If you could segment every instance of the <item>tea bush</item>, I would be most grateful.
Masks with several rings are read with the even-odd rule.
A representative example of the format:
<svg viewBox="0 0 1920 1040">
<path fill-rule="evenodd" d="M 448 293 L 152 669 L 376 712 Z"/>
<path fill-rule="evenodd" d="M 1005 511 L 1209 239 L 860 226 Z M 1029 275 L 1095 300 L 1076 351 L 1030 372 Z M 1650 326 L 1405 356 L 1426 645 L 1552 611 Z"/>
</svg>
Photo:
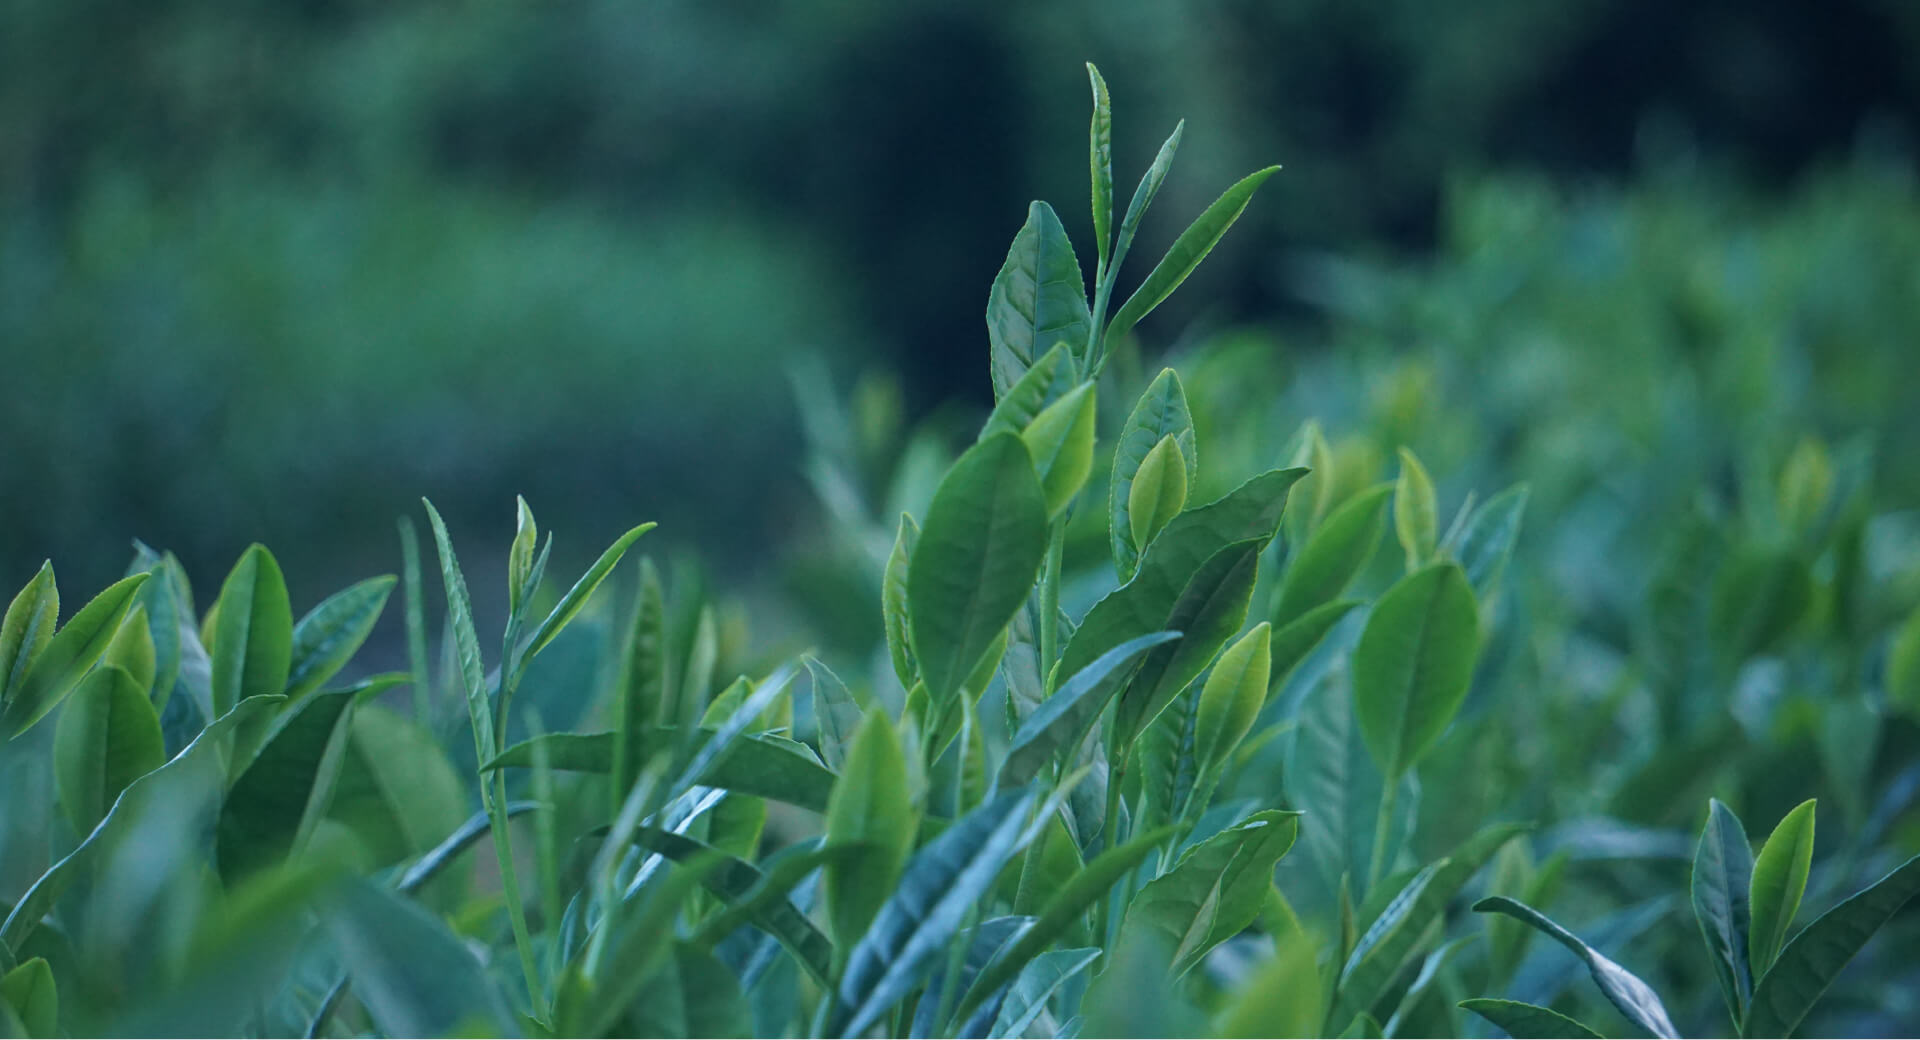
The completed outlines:
<svg viewBox="0 0 1920 1040">
<path fill-rule="evenodd" d="M 1227 342 L 1158 374 L 1141 371 L 1128 334 L 1202 262 L 1275 169 L 1229 186 L 1125 295 L 1118 277 L 1183 136 L 1176 127 L 1123 209 L 1115 204 L 1108 91 L 1091 65 L 1092 292 L 1059 214 L 1034 202 L 987 299 L 991 412 L 955 458 L 929 429 L 896 454 L 870 451 L 879 397 L 841 408 L 815 378 L 800 380 L 815 481 L 849 563 L 830 588 L 859 590 L 876 621 L 871 660 L 784 656 L 687 575 L 622 564 L 654 525 L 633 527 L 563 592 L 545 579 L 552 546 L 523 500 L 505 560 L 505 631 L 482 639 L 453 532 L 429 503 L 430 549 L 402 522 L 402 574 L 355 583 L 300 614 L 274 555 L 253 546 L 208 597 L 173 556 L 141 547 L 127 573 L 65 619 L 51 564 L 15 597 L 0 624 L 0 726 L 5 726 L 0 1021 L 16 1034 L 395 1035 L 1486 1035 L 1880 1033 L 1912 1026 L 1915 1009 L 1901 1001 L 1920 858 L 1908 858 L 1920 652 L 1911 521 L 1878 499 L 1872 443 L 1833 449 L 1809 432 L 1752 438 L 1649 392 L 1646 415 L 1610 416 L 1570 385 L 1439 421 L 1477 365 L 1512 376 L 1540 329 L 1398 365 L 1359 401 L 1333 392 L 1309 408 L 1274 384 L 1257 343 Z M 408 672 L 343 678 L 396 588 L 407 616 Z M 1622 431 L 1669 418 L 1718 434 L 1657 480 Z M 1428 322 L 1452 289 L 1369 289 L 1382 328 Z M 1466 484 L 1538 463 L 1534 432 L 1582 455 L 1526 484 Z M 1594 310 L 1590 335 L 1630 339 L 1632 311 Z M 1581 380 L 1646 376 L 1623 351 L 1599 359 Z M 1701 370 L 1738 377 L 1754 357 L 1715 348 Z M 1569 571 L 1612 566 L 1598 593 L 1559 589 Z M 1703 308 L 1693 327 L 1742 329 L 1740 307 Z M 1729 408 L 1771 418 L 1759 381 Z M 1864 386 L 1897 430 L 1898 390 Z"/>
</svg>

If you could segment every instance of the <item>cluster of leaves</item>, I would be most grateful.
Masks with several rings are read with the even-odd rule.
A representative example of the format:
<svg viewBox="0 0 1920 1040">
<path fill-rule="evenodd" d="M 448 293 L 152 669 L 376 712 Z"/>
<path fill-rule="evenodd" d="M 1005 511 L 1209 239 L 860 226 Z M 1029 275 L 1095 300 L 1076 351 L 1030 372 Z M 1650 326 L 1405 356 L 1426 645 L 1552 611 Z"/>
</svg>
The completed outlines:
<svg viewBox="0 0 1920 1040">
<path fill-rule="evenodd" d="M 1146 380 L 1100 453 L 1102 375 L 1129 331 L 1198 266 L 1274 170 L 1245 177 L 1196 219 L 1110 317 L 1120 268 L 1181 141 L 1177 126 L 1116 222 L 1107 87 L 1093 69 L 1090 154 L 1096 258 L 1091 295 L 1058 214 L 1035 202 L 991 288 L 987 318 L 995 407 L 957 460 L 933 468 L 923 508 L 901 514 L 876 562 L 883 646 L 852 685 L 812 655 L 722 670 L 743 660 L 713 606 L 642 559 L 624 610 L 597 595 L 651 524 L 629 530 L 557 599 L 544 581 L 551 548 L 523 500 L 507 558 L 508 618 L 491 667 L 447 524 L 427 505 L 446 607 L 441 679 L 472 741 L 442 739 L 416 539 L 402 523 L 410 671 L 336 685 L 397 583 L 375 578 L 328 598 L 296 622 L 281 571 L 265 548 L 248 549 L 203 614 L 176 559 L 142 549 L 129 573 L 61 624 L 50 566 L 17 595 L 0 625 L 0 716 L 8 753 L 54 776 L 56 815 L 9 794 L 7 834 L 41 853 L 0 923 L 0 1025 L 29 1036 L 87 1033 L 1064 1036 L 1209 1029 L 1225 1035 L 1462 1035 L 1476 1013 L 1516 1035 L 1587 1035 L 1563 969 L 1581 963 L 1635 1029 L 1677 1035 L 1657 990 L 1602 952 L 1635 928 L 1581 926 L 1592 945 L 1543 915 L 1581 857 L 1633 862 L 1663 837 L 1643 820 L 1575 820 L 1538 836 L 1527 816 L 1563 808 L 1558 790 L 1489 802 L 1486 787 L 1539 749 L 1506 709 L 1516 624 L 1509 571 L 1530 495 L 1519 485 L 1446 511 L 1427 467 L 1403 446 L 1390 482 L 1309 422 L 1267 467 L 1205 501 L 1195 410 L 1173 369 Z M 1889 627 L 1853 606 L 1873 583 L 1858 507 L 1810 447 L 1779 482 L 1786 548 L 1718 555 L 1687 547 L 1655 588 L 1644 694 L 1674 735 L 1618 787 L 1683 801 L 1743 755 L 1711 741 L 1732 715 L 1699 708 L 1764 671 L 1871 660 Z M 1734 814 L 1716 801 L 1692 859 L 1692 903 L 1734 1027 L 1746 1035 L 1786 1034 L 1920 885 L 1911 859 L 1793 934 L 1811 876 L 1833 888 L 1887 859 L 1872 826 L 1816 871 L 1812 802 L 1790 812 L 1755 856 Z M 1890 692 L 1914 681 L 1920 622 L 1906 621 L 1885 655 Z M 1576 742 L 1603 733 L 1613 702 L 1551 707 Z M 600 728 L 575 727 L 554 702 L 591 697 Z M 373 699 L 405 684 L 415 693 L 412 720 Z M 1574 953 L 1527 952 L 1528 924 Z"/>
</svg>

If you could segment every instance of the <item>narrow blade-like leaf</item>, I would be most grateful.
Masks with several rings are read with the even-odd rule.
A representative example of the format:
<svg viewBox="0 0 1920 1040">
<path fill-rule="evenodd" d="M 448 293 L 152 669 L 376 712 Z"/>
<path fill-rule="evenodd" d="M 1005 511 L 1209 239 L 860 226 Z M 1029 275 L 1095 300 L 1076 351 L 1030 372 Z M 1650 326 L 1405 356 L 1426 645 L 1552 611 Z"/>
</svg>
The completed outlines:
<svg viewBox="0 0 1920 1040">
<path fill-rule="evenodd" d="M 140 587 L 148 580 L 149 574 L 141 573 L 118 581 L 100 593 L 48 639 L 22 678 L 9 687 L 9 696 L 0 724 L 6 737 L 17 737 L 38 722 L 68 695 L 109 646 Z M 27 647 L 25 635 L 32 623 L 23 624 L 22 651 Z M 37 609 L 44 611 L 50 599 L 42 598 Z"/>
<path fill-rule="evenodd" d="M 1616 1008 L 1637 1026 L 1660 1038 L 1677 1038 L 1678 1034 L 1658 996 L 1642 980 L 1589 946 L 1572 933 L 1531 907 L 1512 899 L 1496 896 L 1479 901 L 1473 908 L 1477 912 L 1502 913 L 1522 921 L 1554 939 L 1586 963 L 1595 982 Z"/>
<path fill-rule="evenodd" d="M 1458 1006 L 1479 1015 L 1517 1040 L 1601 1040 L 1601 1034 L 1589 1027 L 1552 1009 L 1518 1001 L 1486 998 L 1475 998 L 1460 1002 Z"/>
<path fill-rule="evenodd" d="M 299 620 L 293 630 L 287 693 L 290 700 L 296 701 L 318 689 L 347 663 L 364 642 L 377 621 L 397 580 L 394 576 L 383 576 L 360 582 L 328 598 Z"/>
<path fill-rule="evenodd" d="M 1877 931 L 1920 892 L 1920 857 L 1913 857 L 1869 887 L 1820 916 L 1792 940 L 1756 985 L 1743 1035 L 1753 1037 L 1789 1037 L 1839 973 Z"/>
<path fill-rule="evenodd" d="M 1280 167 L 1270 166 L 1247 176 L 1228 189 L 1181 234 L 1146 279 L 1115 315 L 1105 335 L 1117 340 L 1163 301 L 1193 272 L 1245 209 L 1255 192 Z"/>
<path fill-rule="evenodd" d="M 1753 864 L 1751 884 L 1751 930 L 1749 934 L 1749 955 L 1752 973 L 1757 976 L 1765 976 L 1785 942 L 1804 893 L 1810 869 L 1815 827 L 1815 801 L 1810 799 L 1790 811 L 1780 822 L 1764 844 Z"/>
<path fill-rule="evenodd" d="M 1179 633 L 1163 631 L 1137 637 L 1115 647 L 1075 674 L 1023 721 L 1009 742 L 1009 748 L 996 783 L 1002 790 L 1017 787 L 1034 778 L 1061 747 L 1077 747 L 1107 704 L 1131 676 L 1131 666 L 1150 649 L 1181 637 Z"/>
</svg>

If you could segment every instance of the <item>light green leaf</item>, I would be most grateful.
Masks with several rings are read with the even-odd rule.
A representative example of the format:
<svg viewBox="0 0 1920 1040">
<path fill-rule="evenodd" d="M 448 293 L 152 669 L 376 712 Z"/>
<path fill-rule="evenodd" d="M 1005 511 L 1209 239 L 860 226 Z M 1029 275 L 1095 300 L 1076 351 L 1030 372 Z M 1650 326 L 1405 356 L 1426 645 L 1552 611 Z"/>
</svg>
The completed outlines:
<svg viewBox="0 0 1920 1040">
<path fill-rule="evenodd" d="M 1181 638 L 1178 632 L 1156 632 L 1121 643 L 1072 676 L 1064 685 L 1024 720 L 1009 741 L 1009 748 L 998 775 L 997 786 L 1002 789 L 1020 787 L 1036 776 L 1061 748 L 1076 748 L 1096 722 L 1107 703 L 1132 674 L 1131 666 L 1153 647 Z"/>
<path fill-rule="evenodd" d="M 1032 588 L 1046 549 L 1047 523 L 1045 500 L 1028 451 L 1016 435 L 996 434 L 977 443 L 959 458 L 936 490 L 907 572 L 907 594 L 912 649 L 934 704 L 944 705 L 962 686 L 988 648 L 995 643 Z"/>
<path fill-rule="evenodd" d="M 1038 359 L 1011 389 L 1000 397 L 982 428 L 979 440 L 1000 432 L 1023 433 L 1040 413 L 1063 398 L 1081 384 L 1074 367 L 1073 354 L 1063 341 L 1056 344 Z"/>
<path fill-rule="evenodd" d="M 1113 721 L 1122 747 L 1130 747 L 1169 703 L 1199 677 L 1209 662 L 1244 623 L 1256 580 L 1261 542 L 1252 540 L 1227 546 L 1200 567 L 1168 611 L 1162 625 L 1167 630 L 1184 632 L 1181 642 L 1150 651 L 1133 680 L 1121 694 Z"/>
<path fill-rule="evenodd" d="M 1198 767 L 1202 773 L 1211 772 L 1225 762 L 1248 733 L 1265 702 L 1271 665 L 1269 624 L 1261 622 L 1238 641 L 1226 649 L 1215 663 L 1201 691 L 1197 706 L 1195 750 Z"/>
<path fill-rule="evenodd" d="M 467 585 L 458 563 L 444 522 L 431 502 L 422 499 L 432 528 L 440 563 L 456 657 L 475 738 L 477 756 L 483 760 L 495 752 L 494 719 Z"/>
<path fill-rule="evenodd" d="M 1075 948 L 1044 953 L 1027 963 L 1010 987 L 987 1035 L 991 1038 L 1020 1037 L 1045 1009 L 1052 996 L 1102 955 L 1099 948 Z"/>
<path fill-rule="evenodd" d="M 808 657 L 804 660 L 811 680 L 816 739 L 822 759 L 830 770 L 842 771 L 848 749 L 865 713 L 843 681 L 830 669 L 816 658 Z"/>
<path fill-rule="evenodd" d="M 1098 246 L 1098 272 L 1104 273 L 1109 265 L 1113 215 L 1112 116 L 1108 86 L 1095 66 L 1089 61 L 1087 66 L 1093 97 L 1093 109 L 1089 132 L 1092 222 Z"/>
<path fill-rule="evenodd" d="M 1030 206 L 1027 221 L 1016 235 L 1005 262 L 991 286 L 986 316 L 990 347 L 990 371 L 996 398 L 1004 395 L 1025 374 L 1029 366 L 1056 343 L 1064 342 L 1078 353 L 1090 339 L 1092 323 L 1087 302 L 1085 285 L 1074 251 L 1056 214 L 1045 202 L 1035 201 Z"/>
<path fill-rule="evenodd" d="M 158 715 L 140 682 L 120 667 L 103 665 L 90 672 L 68 700 L 55 732 L 53 764 L 61 808 L 79 835 L 90 834 L 130 783 L 165 764 L 166 756 Z"/>
<path fill-rule="evenodd" d="M 1386 507 L 1394 486 L 1383 483 L 1353 496 L 1334 510 L 1315 530 L 1284 572 L 1279 598 L 1272 619 L 1277 626 L 1286 626 L 1328 602 L 1335 600 L 1372 558 L 1385 528 Z"/>
<path fill-rule="evenodd" d="M 508 577 L 509 613 L 518 615 L 524 600 L 535 590 L 530 587 L 538 538 L 537 522 L 523 496 L 516 496 L 516 529 L 509 553 Z"/>
<path fill-rule="evenodd" d="M 1270 693 L 1278 693 L 1292 672 L 1345 616 L 1363 603 L 1359 600 L 1338 600 L 1315 607 L 1273 631 L 1270 652 Z"/>
<path fill-rule="evenodd" d="M 882 610 L 886 641 L 892 665 L 903 689 L 912 689 L 920 680 L 919 666 L 913 655 L 907 595 L 909 562 L 919 539 L 919 527 L 910 515 L 902 512 L 894 544 L 885 566 L 882 590 Z"/>
<path fill-rule="evenodd" d="M 297 701 L 318 689 L 344 667 L 372 631 L 397 580 L 394 576 L 382 576 L 360 582 L 328 598 L 299 620 L 293 629 L 287 692 L 290 701 Z"/>
<path fill-rule="evenodd" d="M 1749 934 L 1749 962 L 1754 976 L 1764 976 L 1785 943 L 1801 901 L 1809 875 L 1815 831 L 1815 800 L 1809 799 L 1787 813 L 1763 845 L 1753 864 L 1751 882 L 1751 930 Z"/>
<path fill-rule="evenodd" d="M 43 648 L 17 683 L 9 685 L 9 696 L 0 725 L 6 737 L 18 737 L 41 719 L 65 698 L 110 645 L 139 588 L 149 579 L 144 573 L 121 579 L 97 595 L 46 641 Z M 18 659 L 25 659 L 24 650 L 37 638 L 35 621 L 52 601 L 50 576 L 45 597 L 34 600 L 23 614 L 21 652 Z"/>
<path fill-rule="evenodd" d="M 1182 138 L 1185 120 L 1181 120 L 1161 146 L 1150 166 L 1138 184 L 1121 223 L 1112 257 L 1107 269 L 1107 280 L 1110 285 L 1129 250 L 1144 215 L 1165 180 Z"/>
<path fill-rule="evenodd" d="M 1465 699 L 1479 649 L 1478 610 L 1464 572 L 1454 563 L 1438 563 L 1406 576 L 1389 589 L 1376 604 L 1354 652 L 1353 669 L 1356 713 L 1362 737 L 1389 782 L 1395 782 L 1435 745 Z"/>
<path fill-rule="evenodd" d="M 1415 571 L 1433 556 L 1437 538 L 1437 501 L 1432 481 L 1424 467 L 1412 451 L 1402 446 L 1399 451 L 1402 470 L 1395 485 L 1394 502 L 1396 533 L 1406 555 L 1407 572 Z"/>
<path fill-rule="evenodd" d="M 0 998 L 25 1028 L 25 1035 L 34 1038 L 52 1038 L 58 1036 L 58 994 L 51 966 L 44 957 L 34 957 L 7 971 L 0 979 Z"/>
<path fill-rule="evenodd" d="M 353 831 L 376 865 L 385 865 L 427 852 L 464 821 L 468 813 L 466 791 L 458 774 L 432 734 L 412 720 L 378 704 L 362 702 L 354 713 L 346 758 L 341 767 L 326 816 Z"/>
<path fill-rule="evenodd" d="M 976 980 L 956 1009 L 955 1017 L 963 1020 L 989 996 L 1015 977 L 1035 957 L 1082 920 L 1087 910 L 1110 893 L 1112 887 L 1172 835 L 1174 829 L 1170 824 L 1138 834 L 1128 842 L 1103 852 L 1067 881 L 1048 901 L 1038 919 L 1007 951 L 993 961 Z"/>
<path fill-rule="evenodd" d="M 1885 687 L 1888 701 L 1912 717 L 1920 717 L 1920 607 L 1917 607 L 1897 630 L 1890 642 L 1885 670 Z"/>
<path fill-rule="evenodd" d="M 917 986 L 938 955 L 943 954 L 971 908 L 989 890 L 1003 867 L 1019 850 L 1027 836 L 1029 815 L 1035 799 L 1031 793 L 1017 790 L 1001 794 L 961 819 L 912 857 L 901 880 L 867 932 L 850 953 L 827 1028 L 838 1035 L 861 1035 Z"/>
<path fill-rule="evenodd" d="M 180 677 L 192 610 L 184 574 L 177 560 L 170 553 L 157 559 L 149 569 L 154 577 L 140 589 L 136 602 L 145 609 L 148 618 L 149 638 L 154 648 L 155 671 L 150 688 L 157 712 L 163 711 Z"/>
<path fill-rule="evenodd" d="M 1460 1002 L 1458 1006 L 1479 1015 L 1517 1040 L 1601 1040 L 1601 1034 L 1581 1023 L 1548 1008 L 1517 1001 L 1486 998 L 1474 998 Z"/>
<path fill-rule="evenodd" d="M 519 1032 L 501 994 L 466 944 L 418 904 L 362 880 L 347 882 L 326 921 L 326 929 L 341 953 L 356 994 L 378 1030 L 389 1036 L 514 1035 Z"/>
<path fill-rule="evenodd" d="M 1216 1035 L 1228 1038 L 1302 1037 L 1321 1035 L 1323 1004 L 1320 969 L 1317 963 L 1318 945 L 1312 937 L 1295 928 L 1274 936 L 1276 953 L 1257 968 L 1238 987 L 1215 1026 Z"/>
<path fill-rule="evenodd" d="M 1719 800 L 1710 800 L 1709 816 L 1701 834 L 1692 866 L 1691 902 L 1736 1031 L 1744 1018 L 1754 982 L 1749 960 L 1750 908 L 1749 890 L 1754 866 L 1750 843 L 1739 818 Z"/>
<path fill-rule="evenodd" d="M 742 734 L 698 776 L 698 783 L 752 796 L 767 798 L 819 812 L 825 810 L 836 775 L 822 765 L 804 745 L 773 734 Z M 483 772 L 503 768 L 529 768 L 534 765 L 536 744 L 545 749 L 550 769 L 602 773 L 612 768 L 615 735 L 611 731 L 584 734 L 564 733 L 547 734 L 515 744 L 483 765 Z M 679 727 L 658 727 L 649 732 L 652 745 L 642 744 L 637 755 L 642 762 L 651 752 L 678 747 Z M 715 729 L 705 728 L 694 737 L 693 750 L 702 749 L 715 738 Z"/>
<path fill-rule="evenodd" d="M 100 666 L 119 668 L 127 674 L 142 697 L 149 696 L 154 687 L 157 672 L 156 651 L 146 610 L 136 597 L 136 601 L 120 625 L 99 662 Z M 149 588 L 158 583 L 150 581 L 142 590 Z"/>
<path fill-rule="evenodd" d="M 1474 905 L 1475 912 L 1495 912 L 1514 917 L 1556 940 L 1586 963 L 1595 982 L 1612 1003 L 1635 1025 L 1660 1038 L 1677 1038 L 1678 1034 L 1658 996 L 1639 978 L 1593 949 L 1573 934 L 1533 908 L 1508 898 L 1496 896 L 1484 899 Z"/>
<path fill-rule="evenodd" d="M 1880 880 L 1820 916 L 1793 939 L 1757 983 L 1743 1035 L 1753 1037 L 1789 1037 L 1839 973 L 1877 931 L 1920 892 L 1920 856 L 1909 859 Z"/>
<path fill-rule="evenodd" d="M 658 572 L 650 559 L 641 559 L 639 583 L 632 621 L 621 649 L 619 680 L 613 692 L 617 700 L 615 712 L 614 747 L 609 769 L 612 801 L 622 801 L 637 779 L 642 767 L 641 749 L 649 734 L 665 719 L 671 686 L 664 591 Z"/>
<path fill-rule="evenodd" d="M 1228 189 L 1179 236 L 1163 258 L 1116 314 L 1105 335 L 1110 339 L 1120 338 L 1163 301 L 1192 273 L 1244 210 L 1254 193 L 1280 167 L 1271 166 L 1249 175 Z"/>
<path fill-rule="evenodd" d="M 1095 402 L 1094 383 L 1086 382 L 1041 411 L 1021 435 L 1040 478 L 1049 517 L 1057 515 L 1069 505 L 1084 485 L 1091 471 L 1095 428 Z"/>
<path fill-rule="evenodd" d="M 1110 535 L 1117 571 L 1122 582 L 1132 580 L 1144 544 L 1134 540 L 1135 525 L 1131 517 L 1133 485 L 1147 457 L 1165 437 L 1173 437 L 1180 448 L 1183 462 L 1182 482 L 1197 471 L 1191 414 L 1179 377 L 1171 368 L 1162 370 L 1143 393 L 1124 424 L 1116 444 L 1108 505 Z"/>
<path fill-rule="evenodd" d="M 208 646 L 212 664 L 212 697 L 215 714 L 222 714 L 249 697 L 285 692 L 291 663 L 293 619 L 287 589 L 279 565 L 267 548 L 256 543 L 246 550 L 228 576 L 213 607 Z"/>
<path fill-rule="evenodd" d="M 1257 916 L 1269 890 L 1274 866 L 1293 844 L 1299 832 L 1299 814 L 1267 809 L 1187 850 L 1167 872 L 1145 885 L 1128 905 L 1118 945 L 1127 946 L 1133 932 L 1163 940 L 1173 952 L 1171 972 L 1175 979 L 1186 974 L 1216 945 L 1241 931 Z"/>
<path fill-rule="evenodd" d="M 0 624 L 0 705 L 6 705 L 54 634 L 57 625 L 59 598 L 51 561 L 47 561 L 11 602 Z"/>
<path fill-rule="evenodd" d="M 913 846 L 918 821 L 910 800 L 904 750 L 889 718 L 877 707 L 866 715 L 853 736 L 844 771 L 836 782 L 827 807 L 823 829 L 826 846 L 862 845 L 865 853 L 826 867 L 822 889 L 833 938 L 840 949 L 850 949 L 864 934 L 898 880 Z"/>
<path fill-rule="evenodd" d="M 658 525 L 651 522 L 632 528 L 616 539 L 570 589 L 530 637 L 518 658 L 517 667 L 523 669 L 584 607 L 593 594 L 622 558 L 634 542 Z"/>
<path fill-rule="evenodd" d="M 236 780 L 221 811 L 216 833 L 216 848 L 222 877 L 232 882 L 298 854 L 327 812 L 347 749 L 357 695 L 344 691 L 315 695 L 291 711 Z"/>
<path fill-rule="evenodd" d="M 1185 507 L 1188 488 L 1188 474 L 1174 434 L 1169 434 L 1161 438 L 1142 460 L 1132 480 L 1127 505 L 1131 544 L 1142 548 Z"/>
</svg>

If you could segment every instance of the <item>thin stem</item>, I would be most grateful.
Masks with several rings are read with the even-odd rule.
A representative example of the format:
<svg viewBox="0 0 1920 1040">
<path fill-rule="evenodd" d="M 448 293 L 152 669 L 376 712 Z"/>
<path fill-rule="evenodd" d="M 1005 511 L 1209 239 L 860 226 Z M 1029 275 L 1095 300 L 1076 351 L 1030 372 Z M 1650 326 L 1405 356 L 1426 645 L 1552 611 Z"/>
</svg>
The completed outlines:
<svg viewBox="0 0 1920 1040">
<path fill-rule="evenodd" d="M 1385 866 L 1388 837 L 1399 785 L 1398 780 L 1390 777 L 1384 785 L 1377 816 L 1367 876 L 1366 889 L 1370 891 L 1380 880 Z"/>
<path fill-rule="evenodd" d="M 1052 692 L 1050 681 L 1053 668 L 1058 659 L 1058 628 L 1059 600 L 1066 516 L 1065 512 L 1051 524 L 1040 590 L 1040 616 L 1037 621 L 1040 658 L 1040 678 L 1048 693 Z"/>
<path fill-rule="evenodd" d="M 491 788 L 483 781 L 482 793 L 491 822 L 491 829 L 501 876 L 503 891 L 518 954 L 525 977 L 533 1017 L 543 1022 L 547 1022 L 549 1016 L 534 957 L 513 857 L 507 817 L 504 811 L 506 800 L 504 770 L 494 770 Z"/>
<path fill-rule="evenodd" d="M 1125 753 L 1117 754 L 1112 742 L 1109 742 L 1106 809 L 1103 824 L 1103 842 L 1101 854 L 1118 846 L 1122 840 L 1119 816 L 1119 810 L 1125 772 Z M 1109 920 L 1111 916 L 1112 894 L 1108 893 L 1097 906 L 1095 936 L 1102 945 L 1110 943 Z"/>
</svg>

